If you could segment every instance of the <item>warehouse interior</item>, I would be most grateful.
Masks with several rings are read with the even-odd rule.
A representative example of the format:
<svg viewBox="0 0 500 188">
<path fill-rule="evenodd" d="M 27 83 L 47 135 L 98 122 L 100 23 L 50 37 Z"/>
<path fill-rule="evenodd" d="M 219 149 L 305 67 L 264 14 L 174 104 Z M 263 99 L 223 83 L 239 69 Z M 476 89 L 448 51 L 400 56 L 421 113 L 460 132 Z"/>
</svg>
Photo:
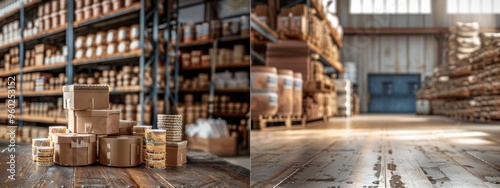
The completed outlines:
<svg viewBox="0 0 500 188">
<path fill-rule="evenodd" d="M 0 145 L 7 148 L 14 144 L 16 151 L 18 170 L 22 170 L 16 181 L 4 180 L 5 186 L 26 187 L 36 184 L 52 187 L 92 186 L 103 187 L 197 187 L 224 182 L 236 187 L 248 185 L 250 164 L 249 153 L 249 74 L 250 70 L 249 43 L 250 27 L 249 14 L 250 10 L 249 1 L 205 0 L 0 0 L 0 7 L 0 106 Z M 9 149 L 2 151 L 0 167 L 9 168 Z M 209 178 L 198 174 L 209 174 L 214 169 L 220 172 Z M 148 181 L 135 179 L 136 175 L 147 176 Z M 85 176 L 82 180 L 79 173 L 97 174 Z M 45 155 L 37 151 L 47 146 Z M 135 168 L 105 168 L 109 166 Z M 172 175 L 170 171 L 176 171 L 177 177 Z"/>
<path fill-rule="evenodd" d="M 498 119 L 496 75 L 500 61 L 500 1 L 490 0 L 471 1 L 467 0 L 322 0 L 273 0 L 268 1 L 252 1 L 251 25 L 252 29 L 252 84 L 251 185 L 257 187 L 497 187 L 500 182 L 500 150 L 498 139 Z M 297 80 L 297 72 L 303 80 Z M 289 81 L 293 87 L 287 87 Z"/>
</svg>

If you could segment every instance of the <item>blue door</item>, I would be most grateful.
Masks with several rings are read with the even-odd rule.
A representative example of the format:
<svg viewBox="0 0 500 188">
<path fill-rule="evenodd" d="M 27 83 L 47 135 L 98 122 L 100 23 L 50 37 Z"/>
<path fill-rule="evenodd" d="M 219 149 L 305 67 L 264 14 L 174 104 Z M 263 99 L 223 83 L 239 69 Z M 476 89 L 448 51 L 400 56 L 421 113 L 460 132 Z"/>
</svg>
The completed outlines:
<svg viewBox="0 0 500 188">
<path fill-rule="evenodd" d="M 416 107 L 416 94 L 420 86 L 420 74 L 371 74 L 368 76 L 369 106 L 369 113 L 415 113 Z"/>
</svg>

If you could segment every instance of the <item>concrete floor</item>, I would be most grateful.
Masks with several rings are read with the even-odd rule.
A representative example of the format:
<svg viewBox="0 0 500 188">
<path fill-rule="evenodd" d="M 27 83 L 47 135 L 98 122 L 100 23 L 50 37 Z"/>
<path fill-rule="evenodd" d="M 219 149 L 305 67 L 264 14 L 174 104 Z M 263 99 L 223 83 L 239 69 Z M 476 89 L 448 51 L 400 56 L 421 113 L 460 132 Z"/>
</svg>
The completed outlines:
<svg viewBox="0 0 500 188">
<path fill-rule="evenodd" d="M 330 122 L 310 125 L 305 129 L 261 132 L 257 131 L 252 132 L 251 143 L 251 185 L 257 187 L 363 187 L 369 188 L 378 187 L 451 187 L 475 188 L 480 187 L 500 187 L 500 125 L 488 124 L 478 124 L 458 122 L 446 118 L 431 116 L 399 115 L 363 115 L 348 119 L 342 118 L 335 119 Z"/>
</svg>

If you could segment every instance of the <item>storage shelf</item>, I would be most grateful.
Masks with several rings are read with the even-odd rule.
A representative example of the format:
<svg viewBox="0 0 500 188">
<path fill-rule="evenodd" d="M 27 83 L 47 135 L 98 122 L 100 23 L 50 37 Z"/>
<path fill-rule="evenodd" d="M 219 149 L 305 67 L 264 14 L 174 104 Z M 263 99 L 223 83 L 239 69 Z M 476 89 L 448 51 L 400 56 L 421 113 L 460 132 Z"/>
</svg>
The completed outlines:
<svg viewBox="0 0 500 188">
<path fill-rule="evenodd" d="M 250 67 L 250 63 L 246 62 L 240 62 L 236 63 L 224 64 L 216 65 L 216 69 L 234 68 L 237 68 Z M 196 66 L 194 67 L 183 67 L 182 70 L 202 70 L 208 69 L 212 68 L 209 66 Z"/>
<path fill-rule="evenodd" d="M 322 61 L 325 65 L 330 66 L 330 65 L 334 67 L 338 72 L 343 72 L 343 65 L 338 61 L 334 61 L 334 60 L 329 58 L 324 55 L 325 54 L 320 48 L 315 45 L 311 43 L 308 43 L 309 48 L 313 51 L 321 56 L 321 63 Z"/>
<path fill-rule="evenodd" d="M 0 15 L 0 22 L 4 22 L 2 21 L 5 20 L 16 14 L 19 14 L 20 12 L 20 7 L 21 9 L 20 5 L 19 7 L 13 9 L 5 14 L 4 13 L 1 17 Z"/>
<path fill-rule="evenodd" d="M 2 45 L 1 47 L 0 45 L 0 52 L 6 52 L 11 48 L 17 45 L 19 45 L 20 41 L 21 40 L 18 40 L 16 41 Z"/>
<path fill-rule="evenodd" d="M 110 88 L 110 94 L 116 94 L 133 93 L 137 93 L 141 91 L 140 88 L 140 86 L 124 86 L 120 87 L 116 87 Z M 146 89 L 146 93 L 147 92 L 150 90 Z"/>
<path fill-rule="evenodd" d="M 226 88 L 222 89 L 216 89 L 215 92 L 223 92 L 227 93 L 234 92 L 250 92 L 250 88 Z"/>
<path fill-rule="evenodd" d="M 15 69 L 0 72 L 0 77 L 5 77 L 13 75 L 19 74 L 20 70 L 19 72 L 19 68 L 15 67 L 17 68 L 13 68 Z"/>
<path fill-rule="evenodd" d="M 22 94 L 23 97 L 34 97 L 51 96 L 62 96 L 63 94 L 62 89 L 58 89 L 56 90 L 52 90 L 34 91 L 23 91 Z"/>
<path fill-rule="evenodd" d="M 187 93 L 190 92 L 194 93 L 195 92 L 207 92 L 207 93 L 209 92 L 209 88 L 200 88 L 192 89 L 194 88 L 191 88 L 187 89 L 179 89 L 179 92 Z"/>
<path fill-rule="evenodd" d="M 248 92 L 250 92 L 250 88 L 225 88 L 223 89 L 215 89 L 215 92 L 228 93 Z M 208 88 L 204 88 L 198 89 L 199 88 L 194 89 L 190 88 L 192 89 L 180 89 L 179 92 L 185 92 L 183 93 L 192 92 L 209 92 L 209 90 Z"/>
<path fill-rule="evenodd" d="M 139 14 L 139 10 L 141 9 L 141 5 L 140 2 L 139 2 L 127 7 L 125 7 L 118 10 L 112 11 L 99 17 L 75 22 L 74 24 L 74 28 L 77 28 L 95 24 L 103 22 L 105 22 L 109 25 L 110 24 L 114 24 L 110 22 L 115 20 L 115 23 L 120 23 L 117 21 L 122 21 L 118 19 L 117 18 L 128 15 L 132 15 Z M 133 17 L 136 18 L 138 17 Z"/>
<path fill-rule="evenodd" d="M 30 2 L 23 5 L 25 9 L 30 8 L 38 3 L 42 2 L 44 0 L 34 0 Z"/>
<path fill-rule="evenodd" d="M 180 43 L 179 46 L 180 48 L 197 47 L 203 46 L 210 45 L 212 44 L 214 40 L 206 40 L 204 41 L 197 41 L 186 43 Z M 249 36 L 245 37 L 239 36 L 225 36 L 227 37 L 222 37 L 216 40 L 221 43 L 233 42 L 238 41 L 251 39 L 250 38 Z"/>
<path fill-rule="evenodd" d="M 36 35 L 34 35 L 26 37 L 23 38 L 24 42 L 28 43 L 36 40 L 46 38 L 57 34 L 66 32 L 67 24 L 65 24 L 63 25 L 53 29 L 46 31 L 41 31 L 40 34 Z"/>
<path fill-rule="evenodd" d="M 248 113 L 215 113 L 211 116 L 216 117 L 237 117 L 246 118 L 247 114 Z"/>
<path fill-rule="evenodd" d="M 64 118 L 51 117 L 41 116 L 19 115 L 17 116 L 15 116 L 14 120 L 17 121 L 18 121 L 21 119 L 24 121 L 30 122 L 45 123 L 63 124 L 67 124 L 68 122 L 68 120 Z M 0 115 L 0 119 L 8 119 L 8 116 L 6 115 Z"/>
<path fill-rule="evenodd" d="M 179 46 L 181 48 L 191 47 L 196 46 L 200 46 L 212 44 L 213 41 L 211 40 L 207 40 L 203 41 L 197 41 L 186 43 L 180 43 Z"/>
<path fill-rule="evenodd" d="M 32 66 L 23 68 L 23 73 L 37 72 L 44 71 L 52 70 L 61 69 L 66 67 L 66 63 L 57 63 L 53 64 L 40 66 Z"/>
<path fill-rule="evenodd" d="M 334 29 L 330 22 L 327 19 L 327 17 L 324 11 L 320 10 L 320 6 L 314 1 L 310 1 L 311 5 L 311 7 L 315 9 L 320 18 L 326 22 L 330 31 L 332 37 L 335 42 L 339 48 L 342 48 L 343 46 L 340 36 L 337 31 L 338 30 Z"/>
<path fill-rule="evenodd" d="M 74 59 L 73 62 L 74 66 L 83 65 L 98 64 L 103 63 L 122 62 L 126 62 L 126 60 L 131 60 L 136 59 L 140 57 L 140 51 L 135 51 L 137 52 L 130 52 L 126 54 L 122 54 L 118 53 L 114 55 L 100 58 L 84 59 Z"/>
<path fill-rule="evenodd" d="M 265 37 L 272 42 L 277 42 L 279 37 L 279 36 L 274 30 L 269 27 L 264 23 L 261 22 L 255 15 L 251 14 L 251 28 L 255 31 L 256 31 L 261 35 Z"/>
</svg>

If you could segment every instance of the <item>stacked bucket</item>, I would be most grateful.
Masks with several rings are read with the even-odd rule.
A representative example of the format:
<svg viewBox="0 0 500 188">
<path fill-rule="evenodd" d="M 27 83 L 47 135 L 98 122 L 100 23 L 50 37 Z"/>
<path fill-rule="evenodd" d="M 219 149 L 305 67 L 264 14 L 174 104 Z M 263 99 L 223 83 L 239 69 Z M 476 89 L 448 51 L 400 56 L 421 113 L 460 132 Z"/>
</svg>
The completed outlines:
<svg viewBox="0 0 500 188">
<path fill-rule="evenodd" d="M 54 164 L 54 147 L 48 146 L 38 146 L 40 147 L 36 147 L 36 165 L 39 166 L 53 166 Z"/>
<path fill-rule="evenodd" d="M 150 129 L 146 131 L 146 165 L 148 168 L 155 169 L 164 169 L 166 166 L 166 131 L 161 129 Z"/>
</svg>

